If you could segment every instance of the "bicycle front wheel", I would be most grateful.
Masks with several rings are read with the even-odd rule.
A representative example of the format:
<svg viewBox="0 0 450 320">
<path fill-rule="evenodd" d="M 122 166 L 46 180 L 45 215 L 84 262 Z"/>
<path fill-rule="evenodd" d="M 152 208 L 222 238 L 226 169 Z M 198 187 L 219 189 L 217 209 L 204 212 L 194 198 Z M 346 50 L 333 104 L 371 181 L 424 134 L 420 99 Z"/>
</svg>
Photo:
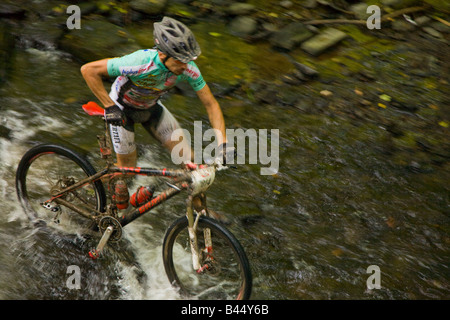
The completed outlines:
<svg viewBox="0 0 450 320">
<path fill-rule="evenodd" d="M 42 204 L 51 199 L 52 194 L 96 173 L 92 165 L 80 154 L 64 146 L 45 144 L 33 147 L 24 155 L 19 163 L 16 174 L 16 187 L 18 198 L 28 218 L 33 222 L 44 222 L 48 225 L 58 225 L 68 231 L 77 232 L 82 229 L 88 229 L 93 227 L 92 221 L 67 208 L 50 203 L 45 208 Z M 105 209 L 106 199 L 105 190 L 100 180 L 82 186 L 60 197 L 78 208 L 82 208 L 88 211 L 93 209 L 101 212 Z"/>
<path fill-rule="evenodd" d="M 166 232 L 163 245 L 163 259 L 165 270 L 172 285 L 180 290 L 183 297 L 201 299 L 236 299 L 241 300 L 250 298 L 252 283 L 252 275 L 247 257 L 242 247 L 236 238 L 224 227 L 215 220 L 205 217 L 200 217 L 197 229 L 197 238 L 199 251 L 201 255 L 200 263 L 203 270 L 194 270 L 193 268 L 187 217 L 181 217 Z M 211 246 L 207 245 L 209 236 Z"/>
</svg>

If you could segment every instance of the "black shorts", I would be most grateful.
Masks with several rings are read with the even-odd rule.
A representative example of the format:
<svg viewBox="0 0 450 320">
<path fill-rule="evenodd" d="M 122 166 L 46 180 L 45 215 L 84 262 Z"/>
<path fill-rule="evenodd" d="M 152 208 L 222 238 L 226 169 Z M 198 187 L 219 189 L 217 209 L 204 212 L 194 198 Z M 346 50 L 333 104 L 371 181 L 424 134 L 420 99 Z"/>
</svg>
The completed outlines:
<svg viewBox="0 0 450 320">
<path fill-rule="evenodd" d="M 166 145 L 171 139 L 172 133 L 176 130 L 181 128 L 178 122 L 175 118 L 159 100 L 154 106 L 147 110 L 129 109 L 126 108 L 123 110 L 125 114 L 127 122 L 125 126 L 118 126 L 110 125 L 111 137 L 114 149 L 117 154 L 129 154 L 136 150 L 134 127 L 136 123 L 141 123 L 145 130 L 160 142 L 161 144 Z M 183 143 L 187 143 L 187 139 L 183 139 Z"/>
</svg>

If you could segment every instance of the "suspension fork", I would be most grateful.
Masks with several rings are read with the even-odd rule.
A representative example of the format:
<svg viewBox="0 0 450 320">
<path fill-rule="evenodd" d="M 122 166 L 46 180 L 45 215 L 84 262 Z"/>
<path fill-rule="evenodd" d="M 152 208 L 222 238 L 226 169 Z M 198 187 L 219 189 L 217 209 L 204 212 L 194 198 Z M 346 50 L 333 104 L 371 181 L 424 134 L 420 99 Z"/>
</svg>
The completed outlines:
<svg viewBox="0 0 450 320">
<path fill-rule="evenodd" d="M 203 264 L 202 253 L 204 250 L 208 255 L 212 250 L 212 244 L 211 231 L 208 227 L 203 230 L 203 234 L 205 243 L 205 248 L 199 249 L 198 243 L 197 230 L 199 220 L 201 215 L 206 213 L 206 210 L 203 210 L 194 217 L 193 202 L 193 198 L 192 194 L 188 196 L 187 203 L 187 210 L 186 214 L 188 221 L 188 230 L 191 250 L 193 267 L 197 273 L 201 273 L 208 268 L 208 264 Z"/>
</svg>

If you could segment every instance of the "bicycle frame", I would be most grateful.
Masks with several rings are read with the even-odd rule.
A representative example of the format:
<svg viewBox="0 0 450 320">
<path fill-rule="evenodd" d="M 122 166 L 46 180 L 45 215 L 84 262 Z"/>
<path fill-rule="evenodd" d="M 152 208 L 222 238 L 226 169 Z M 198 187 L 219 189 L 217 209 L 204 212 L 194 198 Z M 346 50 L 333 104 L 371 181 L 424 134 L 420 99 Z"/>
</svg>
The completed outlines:
<svg viewBox="0 0 450 320">
<path fill-rule="evenodd" d="M 118 167 L 113 164 L 110 134 L 106 123 L 105 136 L 98 136 L 101 157 L 106 160 L 107 166 L 99 172 L 55 193 L 45 204 L 53 202 L 66 207 L 91 220 L 99 225 L 102 218 L 108 217 L 113 223 L 106 228 L 96 249 L 90 252 L 91 258 L 97 258 L 116 228 L 120 229 L 185 189 L 189 192 L 186 212 L 192 257 L 193 269 L 200 273 L 208 266 L 201 266 L 201 254 L 198 249 L 196 231 L 200 215 L 208 213 L 205 203 L 204 208 L 195 218 L 193 200 L 195 196 L 200 194 L 208 189 L 215 179 L 215 171 L 228 168 L 217 162 L 213 165 L 200 167 L 194 170 L 178 169 L 135 167 Z M 114 202 L 107 207 L 105 212 L 79 207 L 63 199 L 64 195 L 87 184 L 92 183 L 105 177 L 113 179 L 117 176 L 138 175 L 169 178 L 173 180 L 173 184 L 167 183 L 169 187 L 156 196 L 132 211 L 127 212 L 119 217 Z M 204 232 L 205 240 L 205 250 L 207 254 L 212 251 L 212 242 L 210 230 L 206 228 Z M 89 110 L 83 106 L 84 111 L 91 115 L 102 116 L 102 108 L 92 103 Z"/>
<path fill-rule="evenodd" d="M 147 168 L 135 167 L 106 167 L 94 175 L 79 181 L 76 183 L 60 191 L 46 202 L 54 202 L 65 206 L 87 218 L 96 221 L 100 217 L 106 215 L 102 212 L 90 209 L 86 210 L 82 208 L 74 206 L 69 202 L 61 198 L 66 193 L 73 191 L 82 186 L 96 181 L 104 177 L 114 175 L 134 175 L 159 176 L 169 178 L 182 178 L 183 181 L 176 182 L 157 196 L 134 210 L 127 213 L 119 218 L 122 227 L 133 221 L 160 204 L 189 187 L 188 181 L 189 177 L 184 170 L 176 170 Z"/>
</svg>

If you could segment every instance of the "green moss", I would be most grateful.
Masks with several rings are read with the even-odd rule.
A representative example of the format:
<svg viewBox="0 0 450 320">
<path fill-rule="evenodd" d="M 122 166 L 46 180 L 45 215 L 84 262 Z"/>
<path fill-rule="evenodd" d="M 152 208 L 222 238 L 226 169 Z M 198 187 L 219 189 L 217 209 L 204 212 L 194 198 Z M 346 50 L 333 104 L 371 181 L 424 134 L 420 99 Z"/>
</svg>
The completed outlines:
<svg viewBox="0 0 450 320">
<path fill-rule="evenodd" d="M 338 27 L 338 29 L 344 32 L 359 44 L 364 44 L 370 42 L 376 41 L 377 39 L 362 31 L 358 26 L 352 25 L 342 25 Z"/>
<path fill-rule="evenodd" d="M 399 148 L 404 149 L 412 149 L 416 148 L 416 139 L 418 136 L 418 134 L 412 131 L 405 131 L 403 135 L 397 138 L 393 139 L 395 143 Z"/>
<path fill-rule="evenodd" d="M 438 10 L 447 11 L 447 12 L 450 11 L 450 3 L 449 1 L 435 0 L 425 0 L 424 2 L 430 5 L 434 8 Z"/>
</svg>

